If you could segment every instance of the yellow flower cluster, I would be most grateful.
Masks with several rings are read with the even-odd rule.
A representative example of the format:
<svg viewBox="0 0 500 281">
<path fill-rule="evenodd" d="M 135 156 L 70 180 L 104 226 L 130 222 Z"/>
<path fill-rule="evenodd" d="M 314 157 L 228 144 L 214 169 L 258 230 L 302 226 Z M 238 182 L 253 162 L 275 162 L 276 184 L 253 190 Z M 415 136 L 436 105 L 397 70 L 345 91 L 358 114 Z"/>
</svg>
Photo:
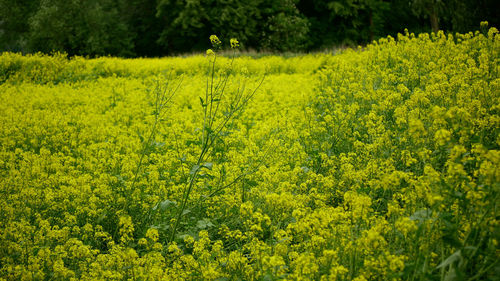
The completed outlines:
<svg viewBox="0 0 500 281">
<path fill-rule="evenodd" d="M 321 54 L 292 57 L 235 58 L 227 80 L 216 80 L 220 73 L 215 70 L 215 87 L 225 89 L 228 100 L 220 100 L 220 106 L 228 109 L 242 89 L 255 89 L 265 74 L 264 82 L 244 109 L 228 122 L 208 151 L 207 163 L 196 165 L 204 130 L 203 112 L 210 109 L 200 95 L 207 87 L 207 58 L 202 55 L 165 59 L 69 58 L 62 54 L 48 55 L 0 54 L 0 280 L 408 280 L 451 279 L 455 276 L 480 280 L 495 279 L 495 262 L 500 259 L 498 248 L 500 176 L 500 37 L 496 28 L 465 34 L 402 34 L 382 39 L 366 47 L 331 55 Z M 158 120 L 158 93 L 180 83 L 179 89 Z M 199 173 L 181 216 L 177 216 L 191 173 Z M 221 41 L 215 36 L 210 38 L 215 50 Z M 178 225 L 176 236 L 170 239 L 172 225 Z M 224 65 L 231 61 L 221 55 L 217 60 Z M 152 127 L 158 128 L 154 137 L 147 139 Z M 238 47 L 238 40 L 230 40 L 231 47 Z M 220 111 L 220 119 L 230 113 Z"/>
</svg>

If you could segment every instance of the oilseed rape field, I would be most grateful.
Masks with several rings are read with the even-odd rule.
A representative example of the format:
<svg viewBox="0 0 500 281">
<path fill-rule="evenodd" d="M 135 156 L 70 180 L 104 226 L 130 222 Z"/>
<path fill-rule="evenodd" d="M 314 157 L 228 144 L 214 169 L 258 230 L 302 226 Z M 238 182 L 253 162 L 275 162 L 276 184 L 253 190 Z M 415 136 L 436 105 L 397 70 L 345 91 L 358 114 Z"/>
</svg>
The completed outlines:
<svg viewBox="0 0 500 281">
<path fill-rule="evenodd" d="M 481 31 L 465 34 L 403 34 L 378 40 L 365 47 L 344 50 L 336 54 L 314 54 L 295 56 L 232 57 L 231 52 L 219 52 L 220 45 L 237 46 L 238 42 L 210 38 L 215 47 L 203 55 L 157 59 L 67 58 L 64 54 L 42 55 L 0 54 L 0 280 L 470 280 L 498 280 L 500 273 L 500 76 L 500 36 L 497 29 L 483 26 Z"/>
</svg>

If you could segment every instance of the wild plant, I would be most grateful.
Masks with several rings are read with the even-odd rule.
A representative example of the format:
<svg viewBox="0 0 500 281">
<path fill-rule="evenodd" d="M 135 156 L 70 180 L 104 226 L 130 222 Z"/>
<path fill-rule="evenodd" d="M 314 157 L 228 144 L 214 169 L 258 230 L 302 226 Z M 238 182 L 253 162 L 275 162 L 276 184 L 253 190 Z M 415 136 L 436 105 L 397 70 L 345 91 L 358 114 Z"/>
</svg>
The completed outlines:
<svg viewBox="0 0 500 281">
<path fill-rule="evenodd" d="M 140 152 L 139 160 L 133 174 L 131 185 L 126 189 L 130 193 L 134 191 L 142 170 L 145 157 L 153 150 L 157 144 L 155 141 L 155 137 L 158 132 L 159 123 L 163 120 L 167 112 L 167 110 L 175 94 L 179 89 L 182 83 L 182 76 L 177 82 L 174 78 L 171 72 L 163 77 L 157 77 L 154 81 L 154 88 L 152 91 L 154 98 L 154 108 L 152 114 L 155 117 L 149 133 L 145 139 L 142 135 L 139 135 L 143 144 Z M 144 186 L 141 186 L 140 190 L 141 198 L 144 198 L 144 192 L 145 194 Z M 126 210 L 130 200 L 124 200 L 123 210 Z M 130 194 L 125 198 L 130 198 Z"/>
<path fill-rule="evenodd" d="M 197 183 L 200 178 L 207 175 L 203 170 L 212 170 L 214 163 L 209 161 L 209 155 L 215 148 L 217 142 L 223 139 L 225 135 L 223 132 L 228 129 L 230 123 L 239 116 L 260 87 L 264 80 L 264 76 L 254 89 L 249 91 L 245 87 L 245 83 L 240 84 L 236 89 L 229 94 L 227 90 L 230 83 L 231 74 L 236 51 L 239 46 L 239 42 L 234 38 L 230 40 L 230 44 L 233 51 L 229 64 L 226 69 L 220 71 L 217 66 L 218 51 L 221 50 L 222 43 L 216 35 L 211 35 L 210 39 L 213 49 L 208 49 L 206 53 L 208 60 L 208 72 L 204 96 L 199 97 L 200 103 L 203 110 L 203 115 L 201 127 L 201 132 L 200 151 L 197 157 L 197 161 L 192 165 L 189 175 L 187 184 L 183 192 L 174 222 L 171 231 L 169 241 L 174 241 L 183 215 L 190 199 L 193 188 Z M 244 177 L 244 172 L 228 184 L 224 184 L 220 181 L 219 186 L 214 189 L 211 194 L 218 192 L 236 183 Z"/>
</svg>

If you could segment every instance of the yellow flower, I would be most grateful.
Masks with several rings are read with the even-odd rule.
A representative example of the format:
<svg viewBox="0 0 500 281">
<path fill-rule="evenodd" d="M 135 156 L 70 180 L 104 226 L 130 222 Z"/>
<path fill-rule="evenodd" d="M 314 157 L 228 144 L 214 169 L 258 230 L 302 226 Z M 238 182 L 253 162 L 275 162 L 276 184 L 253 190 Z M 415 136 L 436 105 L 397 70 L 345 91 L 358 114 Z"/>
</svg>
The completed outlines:
<svg viewBox="0 0 500 281">
<path fill-rule="evenodd" d="M 155 228 L 149 228 L 146 233 L 146 237 L 152 241 L 153 242 L 157 242 L 159 237 L 159 234 L 157 229 Z"/>
<path fill-rule="evenodd" d="M 434 139 L 437 145 L 442 146 L 444 146 L 451 138 L 451 134 L 448 130 L 444 129 L 439 129 L 435 134 Z"/>
<path fill-rule="evenodd" d="M 231 38 L 230 41 L 231 48 L 235 48 L 239 47 L 239 41 L 237 39 L 233 38 Z"/>
<path fill-rule="evenodd" d="M 216 35 L 211 35 L 209 38 L 211 42 L 214 47 L 217 47 L 221 45 L 221 41 L 219 39 Z"/>
</svg>

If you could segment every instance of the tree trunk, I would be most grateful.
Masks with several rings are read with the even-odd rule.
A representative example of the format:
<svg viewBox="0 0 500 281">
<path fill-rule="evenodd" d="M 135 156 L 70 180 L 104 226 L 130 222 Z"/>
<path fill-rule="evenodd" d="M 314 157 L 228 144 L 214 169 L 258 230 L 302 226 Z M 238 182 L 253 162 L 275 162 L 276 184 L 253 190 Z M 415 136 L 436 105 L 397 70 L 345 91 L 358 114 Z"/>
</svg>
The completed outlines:
<svg viewBox="0 0 500 281">
<path fill-rule="evenodd" d="M 436 33 L 439 31 L 439 25 L 437 12 L 434 9 L 430 14 L 429 19 L 430 17 L 430 21 L 431 27 L 433 32 Z"/>
<path fill-rule="evenodd" d="M 373 17 L 373 13 L 370 9 L 369 14 L 369 37 L 370 43 L 373 42 L 374 38 L 374 30 Z"/>
</svg>

